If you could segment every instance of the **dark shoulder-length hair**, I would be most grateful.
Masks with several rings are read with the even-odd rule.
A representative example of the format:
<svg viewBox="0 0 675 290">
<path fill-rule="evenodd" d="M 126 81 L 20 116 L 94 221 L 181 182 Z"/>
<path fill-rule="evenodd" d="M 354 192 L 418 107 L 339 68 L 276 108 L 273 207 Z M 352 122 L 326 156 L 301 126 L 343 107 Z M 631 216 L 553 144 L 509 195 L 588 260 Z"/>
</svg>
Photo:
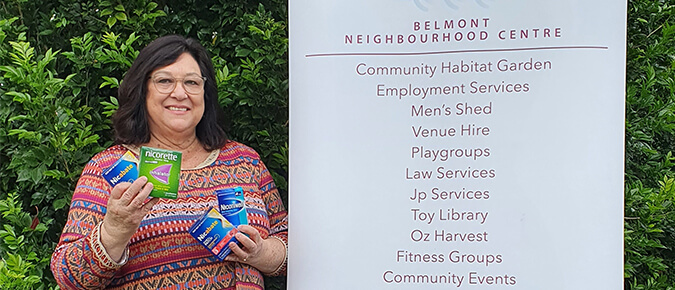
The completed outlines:
<svg viewBox="0 0 675 290">
<path fill-rule="evenodd" d="M 217 102 L 217 87 L 215 81 L 215 72 L 209 55 L 205 48 L 196 40 L 176 35 L 168 35 L 156 39 L 147 46 L 143 48 L 124 77 L 118 89 L 118 97 L 119 107 L 112 119 L 115 136 L 115 143 L 120 144 L 140 145 L 150 141 L 150 133 L 146 102 L 147 86 L 150 75 L 154 70 L 174 63 L 181 54 L 188 53 L 195 59 L 199 66 L 202 76 L 207 77 L 204 86 L 204 113 L 196 128 L 196 134 L 199 141 L 206 150 L 214 150 L 223 146 L 227 141 L 224 111 Z"/>
</svg>

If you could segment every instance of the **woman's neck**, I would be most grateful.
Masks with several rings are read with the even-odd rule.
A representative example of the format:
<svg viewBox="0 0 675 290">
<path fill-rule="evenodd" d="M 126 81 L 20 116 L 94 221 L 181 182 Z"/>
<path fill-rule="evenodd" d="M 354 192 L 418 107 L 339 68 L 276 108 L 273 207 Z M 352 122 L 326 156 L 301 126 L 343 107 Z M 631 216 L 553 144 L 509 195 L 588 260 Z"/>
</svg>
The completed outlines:
<svg viewBox="0 0 675 290">
<path fill-rule="evenodd" d="M 146 146 L 177 151 L 182 153 L 181 169 L 189 169 L 194 168 L 203 162 L 208 157 L 209 153 L 202 145 L 195 136 L 188 138 L 168 138 L 155 134 L 151 134 L 150 142 L 142 146 Z"/>
<path fill-rule="evenodd" d="M 169 138 L 151 133 L 150 141 L 146 145 L 146 146 L 177 151 L 187 153 L 198 151 L 198 149 L 202 147 L 196 136 L 194 135 L 188 137 L 180 138 Z"/>
</svg>

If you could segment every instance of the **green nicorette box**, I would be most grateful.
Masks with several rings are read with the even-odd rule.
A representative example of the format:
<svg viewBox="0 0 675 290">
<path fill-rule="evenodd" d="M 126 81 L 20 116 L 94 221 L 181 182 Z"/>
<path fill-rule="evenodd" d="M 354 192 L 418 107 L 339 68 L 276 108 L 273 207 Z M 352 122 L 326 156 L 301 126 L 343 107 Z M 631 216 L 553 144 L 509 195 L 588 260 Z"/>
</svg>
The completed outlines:
<svg viewBox="0 0 675 290">
<path fill-rule="evenodd" d="M 176 199 L 179 185 L 179 180 L 182 156 L 182 152 L 161 149 L 148 147 L 141 147 L 139 167 L 138 168 L 139 176 L 146 176 L 153 185 L 153 190 L 149 196 L 164 198 Z"/>
</svg>

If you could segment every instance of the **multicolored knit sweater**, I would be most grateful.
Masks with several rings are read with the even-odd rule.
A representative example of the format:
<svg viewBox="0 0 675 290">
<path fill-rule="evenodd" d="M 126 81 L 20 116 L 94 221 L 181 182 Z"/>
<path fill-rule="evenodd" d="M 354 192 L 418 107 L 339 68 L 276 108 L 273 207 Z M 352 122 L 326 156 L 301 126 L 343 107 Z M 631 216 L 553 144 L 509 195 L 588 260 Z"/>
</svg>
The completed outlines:
<svg viewBox="0 0 675 290">
<path fill-rule="evenodd" d="M 51 268 L 62 289 L 199 289 L 264 289 L 263 277 L 260 271 L 246 264 L 219 261 L 186 231 L 206 210 L 217 205 L 216 190 L 240 185 L 244 190 L 249 224 L 259 230 L 263 238 L 273 235 L 287 242 L 287 214 L 271 176 L 255 151 L 242 144 L 230 141 L 222 148 L 213 152 L 206 161 L 195 169 L 181 170 L 178 199 L 163 199 L 154 206 L 145 218 L 128 246 L 128 260 L 122 266 L 109 257 L 100 243 L 100 225 L 106 212 L 106 204 L 112 188 L 102 177 L 102 172 L 130 149 L 120 145 L 109 148 L 94 156 L 85 167 L 75 189 L 67 221 L 51 261 Z M 131 150 L 138 158 L 138 150 Z"/>
</svg>

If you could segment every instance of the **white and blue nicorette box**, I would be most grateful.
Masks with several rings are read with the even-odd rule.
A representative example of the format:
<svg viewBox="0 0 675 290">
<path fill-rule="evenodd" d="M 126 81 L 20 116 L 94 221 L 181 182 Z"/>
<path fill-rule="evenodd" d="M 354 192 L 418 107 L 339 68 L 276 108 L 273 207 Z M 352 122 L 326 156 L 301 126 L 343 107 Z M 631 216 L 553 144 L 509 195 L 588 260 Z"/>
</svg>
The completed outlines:
<svg viewBox="0 0 675 290">
<path fill-rule="evenodd" d="M 216 190 L 216 194 L 218 199 L 219 211 L 227 220 L 235 226 L 244 225 L 248 225 L 247 213 L 244 194 L 242 187 L 239 186 L 235 187 Z"/>
</svg>

